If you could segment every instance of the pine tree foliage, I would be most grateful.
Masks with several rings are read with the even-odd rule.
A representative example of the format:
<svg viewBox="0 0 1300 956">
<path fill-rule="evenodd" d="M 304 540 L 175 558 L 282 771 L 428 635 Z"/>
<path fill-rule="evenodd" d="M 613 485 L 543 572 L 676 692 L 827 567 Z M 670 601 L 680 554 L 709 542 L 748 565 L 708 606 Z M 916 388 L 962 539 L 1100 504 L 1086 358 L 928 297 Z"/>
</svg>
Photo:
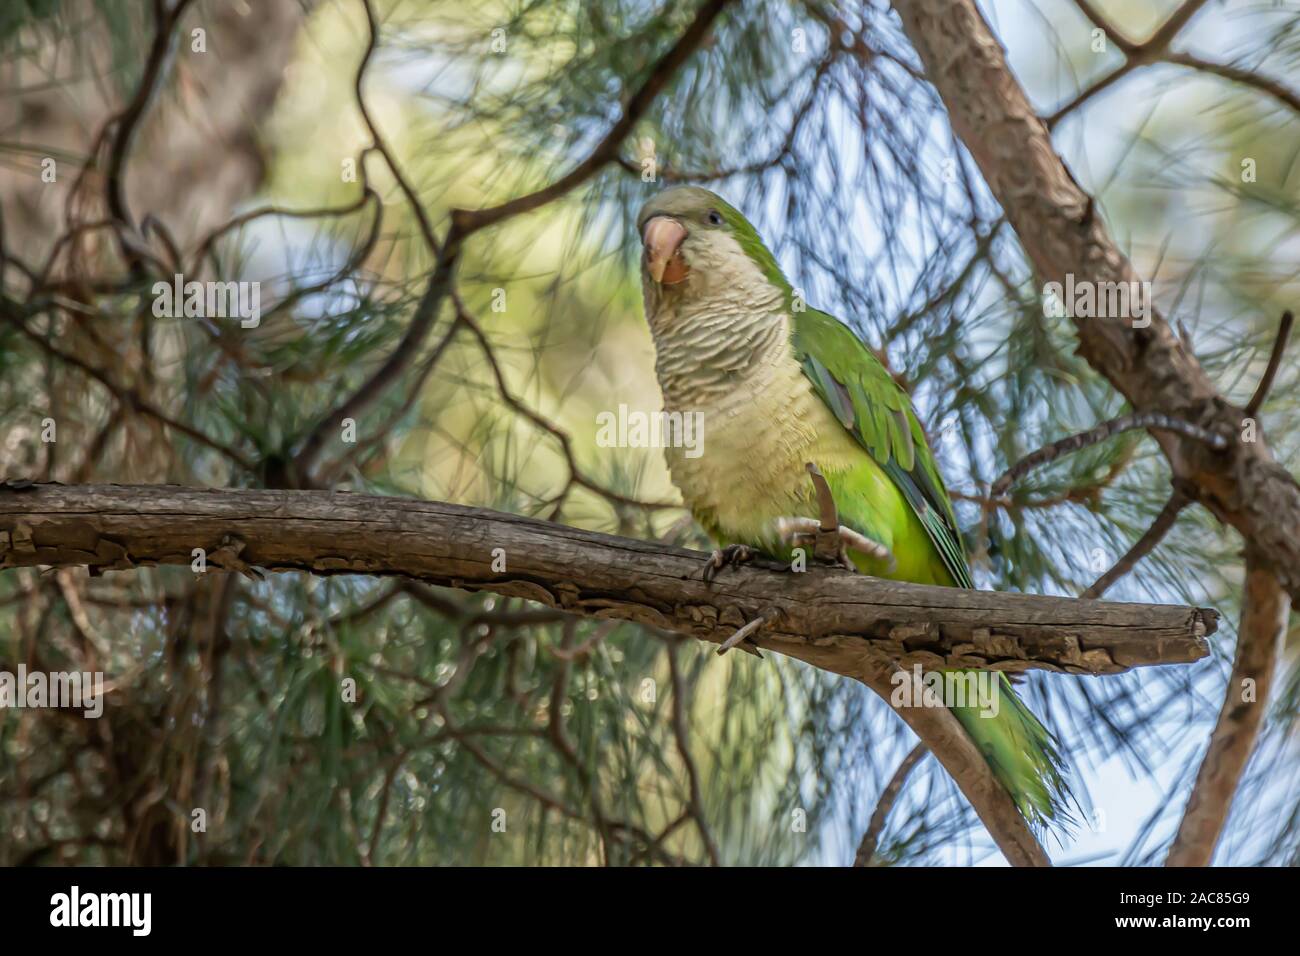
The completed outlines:
<svg viewBox="0 0 1300 956">
<path fill-rule="evenodd" d="M 291 61 L 262 64 L 278 77 L 273 110 L 240 130 L 264 161 L 219 192 L 202 229 L 177 211 L 223 164 L 196 170 L 194 183 L 150 181 L 171 119 L 124 143 L 117 134 L 137 97 L 149 116 L 206 118 L 217 105 L 186 85 L 199 57 L 226 57 L 215 3 L 25 2 L 0 13 L 4 95 L 18 107 L 1 130 L 0 477 L 77 482 L 169 482 L 236 487 L 314 487 L 431 497 L 703 548 L 655 450 L 601 448 L 594 416 L 621 403 L 657 409 L 650 340 L 641 320 L 634 213 L 665 183 L 705 183 L 745 210 L 807 301 L 848 321 L 912 392 L 953 493 L 980 587 L 1076 596 L 1117 561 L 1170 497 L 1170 469 L 1148 432 L 1130 432 L 1059 460 L 993 498 L 990 485 L 1026 452 L 1129 410 L 1079 354 L 1070 320 L 1045 311 L 1043 287 L 886 3 L 730 2 L 609 157 L 555 200 L 467 237 L 448 293 L 432 296 L 454 208 L 484 208 L 546 187 L 590 157 L 707 4 L 566 0 L 474 4 L 274 0 L 296 10 Z M 145 570 L 94 578 L 70 570 L 0 573 L 0 669 L 103 670 L 112 685 L 99 721 L 55 710 L 0 713 L 0 863 L 377 864 L 847 864 L 914 736 L 868 689 L 782 657 L 730 654 L 633 624 L 573 619 L 516 599 L 485 598 L 396 579 Z M 1300 109 L 1263 87 L 1178 63 L 1152 63 L 1060 115 L 1056 145 L 1221 391 L 1244 405 L 1264 368 L 1282 310 L 1296 302 Z M 1236 635 L 1225 627 L 1208 661 L 1095 679 L 1035 672 L 1021 684 L 1027 700 L 1061 738 L 1095 832 L 1124 814 L 1118 794 L 1140 787 L 1152 814 L 1124 845 L 1091 833 L 1099 860 L 1147 865 L 1163 860 L 1220 704 Z M 1295 725 L 1300 689 L 1293 633 L 1283 677 L 1215 860 L 1240 864 L 1297 862 L 1300 852 Z M 1071 1 L 986 5 L 1016 73 L 1046 117 L 1124 62 Z M 1241 606 L 1242 542 L 1201 508 L 1187 507 L 1162 541 L 1107 596 L 1209 605 L 1234 622 Z M 971 862 L 996 851 L 939 763 L 926 755 L 909 775 L 870 859 L 876 865 Z M 1201 10 L 1177 46 L 1280 86 L 1300 74 L 1300 16 L 1293 7 Z M 154 284 L 174 275 L 261 284 L 261 322 L 156 316 Z M 21 103 L 69 84 L 88 71 L 108 104 L 79 142 L 34 142 Z M 1300 471 L 1296 367 L 1291 352 L 1260 414 L 1279 462 Z M 355 441 L 321 424 L 393 356 L 401 359 L 354 415 Z M 1131 38 L 1154 28 L 1120 4 L 1106 5 L 1114 29 Z M 130 226 L 113 227 L 114 190 L 129 197 Z M 42 158 L 58 159 L 58 189 L 41 181 Z M 151 59 L 159 30 L 172 31 L 160 69 Z M 428 301 L 437 304 L 424 335 L 410 335 Z M 211 28 L 208 52 L 193 52 L 193 29 Z M 1061 863 L 1083 858 L 1068 845 L 1048 848 Z M 57 218 L 18 214 L 54 202 Z M 115 153 L 135 179 L 114 182 Z"/>
</svg>

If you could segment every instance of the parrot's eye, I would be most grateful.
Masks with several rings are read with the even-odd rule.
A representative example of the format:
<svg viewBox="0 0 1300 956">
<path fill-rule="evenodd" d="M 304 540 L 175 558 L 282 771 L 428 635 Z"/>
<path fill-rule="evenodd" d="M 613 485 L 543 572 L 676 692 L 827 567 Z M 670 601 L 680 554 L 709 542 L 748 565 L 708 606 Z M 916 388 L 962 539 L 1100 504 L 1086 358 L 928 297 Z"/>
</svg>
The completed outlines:
<svg viewBox="0 0 1300 956">
<path fill-rule="evenodd" d="M 711 210 L 707 215 L 707 221 L 712 225 L 717 226 L 721 226 L 724 221 L 722 216 L 717 210 Z"/>
</svg>

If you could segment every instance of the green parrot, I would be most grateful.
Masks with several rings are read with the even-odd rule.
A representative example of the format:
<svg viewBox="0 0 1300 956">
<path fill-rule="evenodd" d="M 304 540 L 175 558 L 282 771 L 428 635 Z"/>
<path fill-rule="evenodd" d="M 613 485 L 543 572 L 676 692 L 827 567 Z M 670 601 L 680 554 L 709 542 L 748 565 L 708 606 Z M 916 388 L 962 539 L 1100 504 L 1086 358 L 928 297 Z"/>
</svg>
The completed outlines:
<svg viewBox="0 0 1300 956">
<path fill-rule="evenodd" d="M 647 201 L 636 223 L 643 243 L 642 272 L 645 311 L 656 349 L 656 371 L 667 413 L 702 413 L 703 441 L 700 449 L 665 448 L 672 479 L 699 523 L 726 550 L 715 552 L 713 567 L 759 552 L 788 561 L 798 536 L 816 528 L 819 510 L 805 463 L 814 462 L 825 476 L 839 511 L 842 555 L 865 574 L 940 586 L 973 587 L 954 512 L 922 428 L 905 391 L 848 327 L 829 315 L 802 304 L 757 232 L 738 210 L 707 189 L 685 186 L 667 189 Z M 977 705 L 951 708 L 1028 821 L 1037 827 L 1067 821 L 1069 797 L 1055 740 L 1000 675 L 1000 705 L 992 718 Z"/>
</svg>

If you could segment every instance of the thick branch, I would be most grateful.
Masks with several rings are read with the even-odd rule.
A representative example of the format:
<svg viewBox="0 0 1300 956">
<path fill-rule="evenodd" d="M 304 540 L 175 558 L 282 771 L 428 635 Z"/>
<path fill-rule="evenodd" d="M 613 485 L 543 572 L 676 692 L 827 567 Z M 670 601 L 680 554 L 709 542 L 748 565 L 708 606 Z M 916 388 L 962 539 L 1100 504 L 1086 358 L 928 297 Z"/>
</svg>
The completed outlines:
<svg viewBox="0 0 1300 956">
<path fill-rule="evenodd" d="M 1038 668 L 1081 674 L 1108 674 L 1136 666 L 1196 661 L 1209 653 L 1204 636 L 1218 625 L 1215 611 L 1175 606 L 1128 604 L 924 586 L 817 568 L 806 573 L 730 568 L 709 585 L 700 579 L 706 556 L 699 552 L 613 536 L 487 510 L 420 500 L 315 491 L 206 490 L 169 486 L 73 486 L 12 484 L 0 493 L 0 567 L 87 565 L 95 573 L 155 564 L 190 565 L 195 547 L 204 549 L 208 564 L 229 569 L 397 575 L 460 589 L 523 597 L 575 614 L 635 621 L 720 644 L 746 622 L 765 614 L 770 622 L 752 638 L 758 645 L 861 680 L 877 673 L 880 660 L 899 664 L 1017 671 Z"/>
<path fill-rule="evenodd" d="M 1002 48 L 972 0 L 898 0 L 896 6 L 908 35 L 948 111 L 954 128 L 970 151 L 1042 280 L 1065 283 L 1067 274 L 1096 283 L 1138 281 L 1139 277 L 1110 237 L 1089 196 L 1077 184 L 1055 150 L 1048 131 L 1008 67 Z M 1227 451 L 1219 452 L 1194 439 L 1164 430 L 1152 432 L 1169 460 L 1175 477 L 1186 481 L 1189 494 L 1242 534 L 1276 573 L 1293 600 L 1300 600 L 1300 484 L 1276 462 L 1264 441 L 1235 441 Z M 1157 412 L 1223 435 L 1242 435 L 1244 411 L 1226 402 L 1162 316 L 1153 310 L 1146 328 L 1119 317 L 1074 318 L 1082 355 L 1140 412 Z"/>
<path fill-rule="evenodd" d="M 1224 702 L 1166 864 L 1170 866 L 1208 866 L 1261 727 L 1270 696 L 1269 692 L 1284 636 L 1291 602 L 1271 572 L 1257 565 L 1248 551 L 1243 609 L 1234 665 L 1226 688 Z"/>
<path fill-rule="evenodd" d="M 1215 612 L 1200 609 L 1103 603 L 903 584 L 825 568 L 806 573 L 734 568 L 709 584 L 702 580 L 704 554 L 490 511 L 435 502 L 318 491 L 202 490 L 171 486 L 69 486 L 12 482 L 0 485 L 0 567 L 87 565 L 93 574 L 154 564 L 192 564 L 199 548 L 208 566 L 250 574 L 266 570 L 397 575 L 456 588 L 524 597 L 570 613 L 634 621 L 721 644 L 745 621 L 763 620 L 766 626 L 749 636 L 754 643 L 863 682 L 889 702 L 898 680 L 918 681 L 912 666 L 1022 670 L 1032 666 L 1081 673 L 1110 673 L 1138 664 L 1192 661 L 1209 653 L 1203 636 L 1215 627 Z M 1047 865 L 1049 861 L 1028 825 L 954 715 L 944 707 L 900 706 L 896 710 L 950 774 L 1013 865 Z"/>
<path fill-rule="evenodd" d="M 967 734 L 951 710 L 944 707 L 901 706 L 893 708 L 923 742 L 954 780 L 1010 864 L 1014 866 L 1051 866 L 1050 861 L 1007 791 L 988 770 L 988 760 Z M 867 658 L 860 678 L 886 701 L 890 701 L 901 679 L 912 683 L 912 698 L 919 700 L 924 691 L 918 674 L 901 671 L 896 664 L 882 657 L 872 655 Z"/>
</svg>

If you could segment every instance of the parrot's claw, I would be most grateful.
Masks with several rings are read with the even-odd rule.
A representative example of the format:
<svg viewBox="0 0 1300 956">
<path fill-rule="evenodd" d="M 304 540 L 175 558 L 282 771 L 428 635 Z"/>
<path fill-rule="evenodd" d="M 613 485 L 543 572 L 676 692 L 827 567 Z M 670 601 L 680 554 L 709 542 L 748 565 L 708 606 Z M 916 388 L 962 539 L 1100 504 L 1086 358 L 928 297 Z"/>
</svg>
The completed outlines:
<svg viewBox="0 0 1300 956">
<path fill-rule="evenodd" d="M 897 562 L 893 554 L 887 547 L 844 525 L 840 525 L 838 531 L 840 542 L 839 558 L 846 566 L 857 569 L 847 554 L 850 548 L 885 564 L 886 569 L 891 572 L 897 569 Z"/>
<path fill-rule="evenodd" d="M 705 583 L 711 583 L 717 572 L 729 566 L 747 563 L 754 559 L 756 551 L 745 544 L 732 544 L 723 548 L 714 550 L 705 565 L 702 576 Z"/>
</svg>

